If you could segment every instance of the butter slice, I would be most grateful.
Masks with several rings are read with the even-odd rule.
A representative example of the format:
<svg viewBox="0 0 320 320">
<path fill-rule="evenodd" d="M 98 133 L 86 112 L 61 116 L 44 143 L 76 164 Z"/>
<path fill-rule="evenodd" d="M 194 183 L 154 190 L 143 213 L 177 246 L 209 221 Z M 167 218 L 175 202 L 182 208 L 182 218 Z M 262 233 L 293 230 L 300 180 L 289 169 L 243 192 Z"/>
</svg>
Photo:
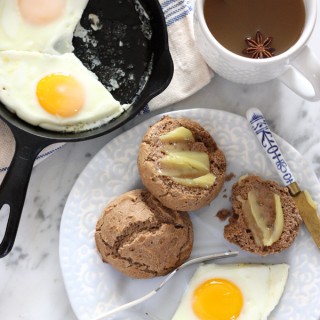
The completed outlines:
<svg viewBox="0 0 320 320">
<path fill-rule="evenodd" d="M 181 126 L 165 134 L 160 136 L 160 140 L 163 142 L 171 143 L 175 142 L 186 141 L 190 141 L 194 142 L 195 141 L 191 131 L 190 130 L 186 128 Z"/>
<path fill-rule="evenodd" d="M 263 218 L 262 208 L 257 201 L 253 191 L 248 192 L 248 202 L 251 214 L 257 226 L 260 230 L 262 235 L 262 239 L 259 239 L 264 246 L 270 246 L 279 239 L 283 231 L 284 223 L 283 212 L 281 204 L 280 196 L 274 193 L 275 209 L 275 220 L 273 226 L 268 226 Z M 260 241 L 255 241 L 258 242 Z"/>
<path fill-rule="evenodd" d="M 207 188 L 211 187 L 214 183 L 216 179 L 216 176 L 211 173 L 208 173 L 208 174 L 195 178 L 191 179 L 187 178 L 179 178 L 173 177 L 172 179 L 176 182 L 182 185 L 189 186 L 193 186 L 198 187 Z"/>
<path fill-rule="evenodd" d="M 161 163 L 165 165 L 169 165 L 177 167 L 181 165 L 187 164 L 191 167 L 200 170 L 204 170 L 208 172 L 209 170 L 209 157 L 207 153 L 203 152 L 188 151 L 184 151 L 176 152 L 168 151 L 166 156 L 165 156 L 161 159 Z"/>
</svg>

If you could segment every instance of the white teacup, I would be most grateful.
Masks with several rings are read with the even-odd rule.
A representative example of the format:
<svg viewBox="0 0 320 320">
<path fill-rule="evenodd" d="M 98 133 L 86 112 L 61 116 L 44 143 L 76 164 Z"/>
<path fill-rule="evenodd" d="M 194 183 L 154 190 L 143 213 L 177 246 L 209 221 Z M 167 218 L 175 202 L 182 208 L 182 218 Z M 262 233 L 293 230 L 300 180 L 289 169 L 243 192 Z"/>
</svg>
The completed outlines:
<svg viewBox="0 0 320 320">
<path fill-rule="evenodd" d="M 312 33 L 316 22 L 317 4 L 317 0 L 304 0 L 306 16 L 304 29 L 299 39 L 293 46 L 283 53 L 273 57 L 265 59 L 254 59 L 241 56 L 230 51 L 221 45 L 214 37 L 211 33 L 206 23 L 203 10 L 205 0 L 196 0 L 195 5 L 194 25 L 195 39 L 200 52 L 210 67 L 218 74 L 228 80 L 239 83 L 250 84 L 260 83 L 277 78 L 297 94 L 306 99 L 312 101 L 320 100 L 320 62 L 314 55 L 306 44 Z"/>
</svg>

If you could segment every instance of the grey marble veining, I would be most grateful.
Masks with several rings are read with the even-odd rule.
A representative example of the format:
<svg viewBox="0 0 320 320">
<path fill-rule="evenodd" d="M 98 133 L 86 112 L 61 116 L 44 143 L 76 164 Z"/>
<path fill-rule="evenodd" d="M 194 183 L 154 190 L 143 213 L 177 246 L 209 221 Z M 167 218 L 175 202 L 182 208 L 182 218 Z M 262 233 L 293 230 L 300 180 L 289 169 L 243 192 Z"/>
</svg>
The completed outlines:
<svg viewBox="0 0 320 320">
<path fill-rule="evenodd" d="M 90 160 L 110 139 L 121 131 L 121 129 L 111 135 L 84 142 L 72 143 L 66 145 L 35 168 L 32 175 L 23 212 L 19 230 L 14 248 L 8 256 L 0 260 L 0 320 L 75 320 L 64 286 L 59 264 L 59 227 L 64 205 L 72 186 L 83 169 Z M 276 80 L 257 85 L 242 85 L 231 83 L 216 75 L 209 85 L 189 98 L 165 109 L 169 110 L 189 108 L 214 108 L 245 115 L 246 110 L 251 107 L 259 107 L 263 112 L 268 120 L 273 131 L 282 137 L 295 147 L 307 159 L 320 179 L 320 102 L 307 102 L 297 96 Z M 320 60 L 320 21 L 318 21 L 315 31 L 311 39 L 310 43 Z M 125 126 L 127 130 L 132 123 Z"/>
</svg>

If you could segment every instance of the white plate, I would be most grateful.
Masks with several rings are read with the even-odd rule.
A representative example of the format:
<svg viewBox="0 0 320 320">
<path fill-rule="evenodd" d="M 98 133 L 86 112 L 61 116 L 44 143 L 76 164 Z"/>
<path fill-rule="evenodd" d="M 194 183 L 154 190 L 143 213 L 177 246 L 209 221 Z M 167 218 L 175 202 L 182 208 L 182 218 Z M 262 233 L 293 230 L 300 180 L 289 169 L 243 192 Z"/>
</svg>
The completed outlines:
<svg viewBox="0 0 320 320">
<path fill-rule="evenodd" d="M 105 146 L 89 163 L 76 182 L 69 196 L 62 217 L 60 233 L 60 262 L 66 287 L 72 307 L 78 318 L 82 320 L 92 320 L 96 316 L 119 305 L 137 298 L 153 289 L 163 279 L 135 280 L 127 278 L 102 261 L 95 247 L 94 236 L 96 222 L 103 208 L 110 200 L 124 192 L 141 186 L 136 165 L 137 151 L 142 136 L 150 125 L 156 122 L 163 115 L 158 115 L 149 119 L 117 137 Z M 226 156 L 228 166 L 227 173 L 234 173 L 236 177 L 226 183 L 219 197 L 212 202 L 210 206 L 191 214 L 194 227 L 194 245 L 192 257 L 215 252 L 239 249 L 223 239 L 223 227 L 225 223 L 220 221 L 215 215 L 220 208 L 230 208 L 229 198 L 231 186 L 239 176 L 249 172 L 280 181 L 262 150 L 244 118 L 227 112 L 209 109 L 193 109 L 168 113 L 175 117 L 185 116 L 198 121 L 210 132 Z M 289 276 L 286 288 L 280 303 L 268 319 L 313 320 L 319 319 L 320 313 L 319 305 L 320 297 L 320 252 L 303 226 L 294 244 L 288 250 L 273 256 L 261 257 L 241 251 L 238 257 L 216 261 L 221 264 L 239 262 L 276 263 L 286 262 L 290 265 Z M 170 320 L 177 306 L 180 298 L 196 266 L 193 266 L 179 272 L 159 293 L 145 303 L 118 314 L 110 319 L 129 320 L 151 319 L 156 320 Z M 291 168 L 302 188 L 308 189 L 316 202 L 320 204 L 320 186 L 316 176 L 308 164 L 296 150 L 280 138 L 276 137 Z"/>
</svg>

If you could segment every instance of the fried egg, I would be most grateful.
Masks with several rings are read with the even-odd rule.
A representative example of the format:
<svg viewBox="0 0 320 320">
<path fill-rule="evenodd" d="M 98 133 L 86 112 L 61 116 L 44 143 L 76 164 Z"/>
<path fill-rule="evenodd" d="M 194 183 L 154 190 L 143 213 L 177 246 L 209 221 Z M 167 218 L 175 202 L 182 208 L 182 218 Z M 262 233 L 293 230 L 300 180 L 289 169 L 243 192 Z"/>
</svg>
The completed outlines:
<svg viewBox="0 0 320 320">
<path fill-rule="evenodd" d="M 272 265 L 244 264 L 223 265 L 208 264 L 204 265 L 200 265 L 191 279 L 188 287 L 183 296 L 179 306 L 172 320 L 249 320 L 266 320 L 268 316 L 278 303 L 282 295 L 287 280 L 288 272 L 288 265 L 284 264 Z"/>
<path fill-rule="evenodd" d="M 84 10 L 89 0 L 0 0 L 0 50 L 15 50 L 36 51 L 50 53 L 63 53 L 73 51 L 72 40 L 74 30 L 81 17 Z"/>
<path fill-rule="evenodd" d="M 46 129 L 57 131 L 80 131 L 92 129 L 103 124 L 120 115 L 128 105 L 122 106 L 99 81 L 94 73 L 88 70 L 73 53 L 67 53 L 60 55 L 53 55 L 34 52 L 12 51 L 2 51 L 0 55 L 0 99 L 5 106 L 23 120 L 33 125 L 40 126 Z"/>
</svg>

